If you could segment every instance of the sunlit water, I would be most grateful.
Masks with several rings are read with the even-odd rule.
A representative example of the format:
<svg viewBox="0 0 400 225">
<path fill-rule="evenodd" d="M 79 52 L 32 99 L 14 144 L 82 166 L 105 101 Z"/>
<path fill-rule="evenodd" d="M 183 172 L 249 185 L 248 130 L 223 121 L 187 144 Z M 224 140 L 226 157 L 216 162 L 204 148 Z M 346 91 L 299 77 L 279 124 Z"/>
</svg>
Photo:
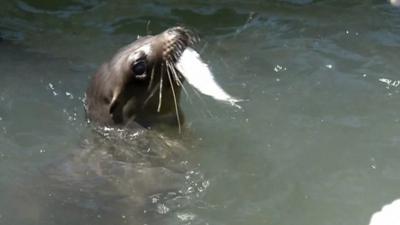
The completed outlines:
<svg viewBox="0 0 400 225">
<path fill-rule="evenodd" d="M 270 1 L 172 1 L 161 3 L 121 0 L 108 2 L 98 0 L 64 1 L 19 1 L 0 2 L 0 224 L 272 224 L 302 224 L 307 225 L 368 224 L 372 214 L 385 205 L 400 197 L 400 136 L 400 52 L 400 10 L 385 1 L 303 0 Z M 162 197 L 142 191 L 137 195 L 130 195 L 137 173 L 133 163 L 125 162 L 122 167 L 116 162 L 94 157 L 107 165 L 126 169 L 127 175 L 106 169 L 99 180 L 82 179 L 84 150 L 95 148 L 89 140 L 92 133 L 85 120 L 82 100 L 90 75 L 119 48 L 145 33 L 157 33 L 175 24 L 183 24 L 196 30 L 202 38 L 199 50 L 212 69 L 219 83 L 232 95 L 245 100 L 238 109 L 192 93 L 181 100 L 190 132 L 185 139 L 176 141 L 186 149 L 179 164 L 186 164 L 176 174 L 164 176 L 156 170 L 154 190 L 167 190 L 176 177 L 182 200 L 171 197 L 157 205 Z M 154 205 L 135 204 L 137 199 L 149 199 Z M 63 171 L 63 165 L 70 165 L 72 169 Z M 81 189 L 87 187 L 89 191 L 79 194 Z M 51 178 L 52 171 L 56 171 L 56 179 Z"/>
</svg>

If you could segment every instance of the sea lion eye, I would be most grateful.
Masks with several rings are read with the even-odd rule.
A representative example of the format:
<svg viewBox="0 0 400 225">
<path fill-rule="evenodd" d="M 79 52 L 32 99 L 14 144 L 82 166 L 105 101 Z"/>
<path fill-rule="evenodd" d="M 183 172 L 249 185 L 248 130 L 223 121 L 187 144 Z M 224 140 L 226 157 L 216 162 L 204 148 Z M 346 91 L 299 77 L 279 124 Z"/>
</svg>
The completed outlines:
<svg viewBox="0 0 400 225">
<path fill-rule="evenodd" d="M 142 61 L 139 61 L 133 64 L 132 68 L 133 74 L 134 72 L 135 77 L 141 77 L 145 74 L 146 70 L 146 65 L 145 61 L 141 60 Z"/>
</svg>

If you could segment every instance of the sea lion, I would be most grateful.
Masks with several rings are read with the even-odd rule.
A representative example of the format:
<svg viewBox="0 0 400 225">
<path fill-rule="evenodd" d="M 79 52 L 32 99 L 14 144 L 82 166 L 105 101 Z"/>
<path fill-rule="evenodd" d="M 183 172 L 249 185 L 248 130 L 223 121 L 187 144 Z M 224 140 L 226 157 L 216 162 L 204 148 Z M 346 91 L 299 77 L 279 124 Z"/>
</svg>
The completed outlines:
<svg viewBox="0 0 400 225">
<path fill-rule="evenodd" d="M 181 210 L 187 213 L 188 209 L 204 191 L 205 179 L 202 174 L 185 156 L 187 149 L 181 139 L 176 140 L 156 131 L 139 127 L 139 129 L 120 129 L 137 123 L 146 127 L 166 121 L 176 125 L 183 123 L 181 110 L 178 103 L 182 86 L 183 78 L 175 69 L 176 62 L 184 50 L 196 42 L 196 36 L 190 31 L 181 27 L 174 27 L 154 36 L 143 37 L 123 48 L 108 62 L 102 65 L 91 81 L 87 90 L 85 107 L 88 120 L 101 126 L 88 126 L 82 134 L 84 138 L 80 146 L 61 151 L 69 152 L 67 156 L 63 156 L 41 169 L 37 176 L 23 178 L 24 182 L 6 190 L 14 201 L 8 210 L 19 212 L 28 212 L 8 222 L 12 224 L 56 224 L 60 225 L 79 224 L 166 224 L 167 219 L 175 217 L 174 213 Z"/>
<path fill-rule="evenodd" d="M 181 90 L 184 79 L 175 66 L 177 61 L 185 49 L 197 42 L 198 38 L 193 32 L 183 27 L 178 26 L 169 29 L 157 35 L 141 37 L 132 43 L 120 49 L 110 61 L 102 65 L 99 70 L 94 76 L 86 93 L 86 111 L 88 119 L 102 125 L 107 125 L 128 126 L 134 121 L 143 126 L 149 127 L 154 124 L 165 123 L 176 125 L 183 125 L 183 115 L 179 103 Z"/>
</svg>

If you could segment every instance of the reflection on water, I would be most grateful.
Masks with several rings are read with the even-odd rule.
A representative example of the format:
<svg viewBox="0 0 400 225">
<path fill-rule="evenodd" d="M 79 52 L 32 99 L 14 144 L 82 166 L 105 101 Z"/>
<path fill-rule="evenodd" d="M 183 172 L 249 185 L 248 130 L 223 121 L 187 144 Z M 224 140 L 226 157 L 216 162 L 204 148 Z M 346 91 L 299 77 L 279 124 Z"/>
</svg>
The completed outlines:
<svg viewBox="0 0 400 225">
<path fill-rule="evenodd" d="M 373 213 L 379 211 L 382 206 L 400 197 L 399 152 L 400 115 L 399 84 L 400 11 L 388 1 L 333 0 L 213 1 L 166 1 L 162 2 L 81 0 L 45 1 L 20 0 L 0 2 L 0 224 L 61 224 L 70 221 L 103 224 L 152 224 L 368 224 Z M 181 100 L 190 130 L 187 140 L 178 140 L 187 151 L 179 161 L 189 164 L 169 163 L 158 168 L 167 168 L 165 177 L 162 169 L 150 170 L 156 166 L 145 167 L 147 176 L 140 175 L 135 165 L 106 159 L 105 151 L 83 151 L 92 149 L 81 145 L 90 135 L 83 112 L 82 99 L 89 78 L 100 64 L 119 48 L 141 35 L 158 32 L 176 24 L 184 24 L 198 31 L 203 40 L 198 50 L 209 64 L 219 82 L 231 95 L 247 100 L 241 103 L 242 109 L 235 109 L 189 91 L 190 96 Z M 169 201 L 175 197 L 153 194 L 161 189 L 190 190 L 189 180 L 203 191 L 179 195 L 178 201 Z M 85 167 L 93 172 L 90 181 L 82 178 Z M 139 195 L 131 195 L 131 188 L 144 184 Z M 98 168 L 117 168 L 98 175 Z M 151 216 L 144 216 L 142 209 L 154 212 Z M 148 176 L 163 181 L 150 183 Z M 83 163 L 90 155 L 96 160 Z M 128 177 L 116 171 L 130 172 Z M 143 199 L 151 204 L 139 204 Z M 88 190 L 81 193 L 78 187 Z"/>
</svg>

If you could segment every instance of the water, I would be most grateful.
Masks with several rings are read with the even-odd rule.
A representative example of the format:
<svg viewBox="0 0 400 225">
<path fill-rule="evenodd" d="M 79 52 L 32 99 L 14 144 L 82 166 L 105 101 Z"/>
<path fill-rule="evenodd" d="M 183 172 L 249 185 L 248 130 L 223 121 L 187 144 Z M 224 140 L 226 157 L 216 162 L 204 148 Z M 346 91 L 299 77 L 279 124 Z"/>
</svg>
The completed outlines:
<svg viewBox="0 0 400 225">
<path fill-rule="evenodd" d="M 204 190 L 183 207 L 169 210 L 166 205 L 160 205 L 152 217 L 156 217 L 154 224 L 353 224 L 368 224 L 371 215 L 384 205 L 400 197 L 399 153 L 400 113 L 399 59 L 400 36 L 400 10 L 383 1 L 299 0 L 275 1 L 172 1 L 156 2 L 120 0 L 116 1 L 84 0 L 43 1 L 21 0 L 0 3 L 0 167 L 0 224 L 58 224 L 81 218 L 86 224 L 143 224 L 143 220 L 125 219 L 124 203 L 96 202 L 108 188 L 93 192 L 95 204 L 91 205 L 78 198 L 77 206 L 83 208 L 97 207 L 99 212 L 110 212 L 109 206 L 117 211 L 109 217 L 100 215 L 96 218 L 82 216 L 88 211 L 77 209 L 66 210 L 56 203 L 68 201 L 62 197 L 55 200 L 55 207 L 43 207 L 49 200 L 41 195 L 51 183 L 41 176 L 43 170 L 50 170 L 60 162 L 68 161 L 68 155 L 77 151 L 88 134 L 82 103 L 82 98 L 90 77 L 101 63 L 106 60 L 120 47 L 135 39 L 138 34 L 157 33 L 175 24 L 184 24 L 196 30 L 202 38 L 200 49 L 203 58 L 208 62 L 219 82 L 230 94 L 245 100 L 241 111 L 203 96 L 201 100 L 194 94 L 182 99 L 191 137 L 183 143 L 191 150 L 184 158 L 191 165 L 190 169 L 199 176 Z M 129 184 L 121 184 L 119 191 L 129 188 Z M 114 199 L 119 193 L 113 192 L 109 195 Z M 26 202 L 35 203 L 31 208 Z"/>
</svg>

